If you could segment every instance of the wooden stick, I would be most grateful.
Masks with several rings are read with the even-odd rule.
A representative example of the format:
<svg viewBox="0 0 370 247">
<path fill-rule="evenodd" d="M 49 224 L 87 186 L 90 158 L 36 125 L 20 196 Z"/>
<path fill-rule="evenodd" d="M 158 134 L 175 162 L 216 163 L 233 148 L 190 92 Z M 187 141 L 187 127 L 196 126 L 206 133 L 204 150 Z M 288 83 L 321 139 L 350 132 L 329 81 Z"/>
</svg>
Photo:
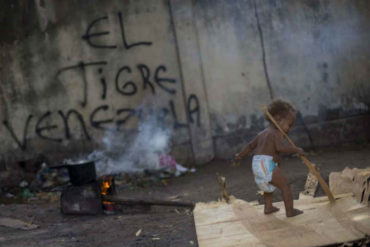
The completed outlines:
<svg viewBox="0 0 370 247">
<path fill-rule="evenodd" d="M 194 208 L 195 204 L 191 202 L 181 202 L 173 201 L 155 200 L 151 200 L 133 199 L 129 199 L 113 196 L 104 196 L 102 201 L 107 201 L 125 205 L 151 205 L 168 206 L 183 207 Z"/>
<path fill-rule="evenodd" d="M 334 197 L 329 188 L 327 184 L 323 178 L 321 177 L 319 173 L 309 160 L 303 155 L 300 155 L 300 157 L 305 165 L 307 166 L 313 175 L 315 175 L 324 191 L 328 197 L 331 203 L 335 201 Z M 266 107 L 261 107 L 265 114 L 271 121 L 293 147 L 297 147 L 296 146 L 293 142 L 288 136 L 281 128 L 274 118 L 273 117 L 268 111 Z"/>
</svg>

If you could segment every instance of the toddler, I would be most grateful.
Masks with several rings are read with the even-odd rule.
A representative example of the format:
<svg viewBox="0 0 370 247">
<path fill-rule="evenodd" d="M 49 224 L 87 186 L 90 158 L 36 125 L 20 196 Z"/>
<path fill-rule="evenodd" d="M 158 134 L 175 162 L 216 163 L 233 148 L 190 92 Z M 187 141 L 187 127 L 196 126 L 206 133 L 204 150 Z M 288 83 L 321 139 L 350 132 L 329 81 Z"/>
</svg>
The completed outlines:
<svg viewBox="0 0 370 247">
<path fill-rule="evenodd" d="M 259 188 L 264 191 L 264 214 L 270 214 L 280 210 L 272 205 L 273 193 L 276 187 L 280 189 L 284 203 L 287 217 L 292 217 L 303 213 L 303 211 L 293 208 L 293 200 L 289 184 L 286 178 L 280 169 L 280 154 L 289 153 L 305 154 L 301 148 L 288 146 L 283 143 L 283 136 L 275 126 L 270 121 L 270 126 L 261 132 L 239 153 L 235 155 L 235 160 L 241 160 L 244 156 L 253 152 L 252 168 L 256 183 Z M 277 99 L 270 103 L 268 107 L 269 112 L 284 131 L 286 133 L 288 133 L 295 122 L 296 116 L 295 118 L 296 111 L 294 107 L 289 103 L 281 99 Z"/>
</svg>

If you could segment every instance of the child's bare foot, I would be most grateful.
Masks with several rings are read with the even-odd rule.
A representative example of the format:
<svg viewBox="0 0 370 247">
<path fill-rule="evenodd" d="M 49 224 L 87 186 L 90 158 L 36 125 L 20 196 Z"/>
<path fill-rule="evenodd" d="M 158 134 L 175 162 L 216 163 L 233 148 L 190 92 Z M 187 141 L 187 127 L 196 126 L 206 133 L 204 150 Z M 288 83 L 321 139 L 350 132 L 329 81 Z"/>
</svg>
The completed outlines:
<svg viewBox="0 0 370 247">
<path fill-rule="evenodd" d="M 293 208 L 292 212 L 286 212 L 286 216 L 288 217 L 292 217 L 296 216 L 300 214 L 303 214 L 303 212 L 304 211 Z"/>
<path fill-rule="evenodd" d="M 264 214 L 271 214 L 280 210 L 279 208 L 272 206 L 271 210 L 269 207 L 269 209 L 265 209 L 264 212 Z"/>
</svg>

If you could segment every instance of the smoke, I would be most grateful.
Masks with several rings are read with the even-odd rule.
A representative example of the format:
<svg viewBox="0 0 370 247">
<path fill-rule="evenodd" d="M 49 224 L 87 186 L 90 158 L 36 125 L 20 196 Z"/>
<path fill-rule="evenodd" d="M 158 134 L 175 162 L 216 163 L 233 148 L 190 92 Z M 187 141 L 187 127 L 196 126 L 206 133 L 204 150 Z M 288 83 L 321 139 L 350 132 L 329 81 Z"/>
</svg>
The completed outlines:
<svg viewBox="0 0 370 247">
<path fill-rule="evenodd" d="M 156 114 L 149 114 L 147 117 L 139 122 L 138 130 L 134 133 L 124 135 L 124 134 L 111 131 L 107 131 L 102 141 L 103 142 L 103 146 L 101 150 L 97 150 L 87 156 L 89 160 L 95 160 L 97 173 L 97 176 L 101 176 L 106 174 L 110 174 L 140 172 L 146 169 L 154 170 L 159 168 L 159 160 L 158 155 L 162 153 L 169 153 L 169 144 L 172 132 L 172 128 L 168 127 Z"/>
</svg>

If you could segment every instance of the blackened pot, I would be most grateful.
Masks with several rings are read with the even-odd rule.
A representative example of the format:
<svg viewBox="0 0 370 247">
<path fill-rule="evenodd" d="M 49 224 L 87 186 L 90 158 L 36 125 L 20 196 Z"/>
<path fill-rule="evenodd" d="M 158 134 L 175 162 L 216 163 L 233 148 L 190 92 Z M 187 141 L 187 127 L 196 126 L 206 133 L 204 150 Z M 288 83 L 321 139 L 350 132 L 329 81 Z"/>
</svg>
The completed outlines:
<svg viewBox="0 0 370 247">
<path fill-rule="evenodd" d="M 96 181 L 96 175 L 95 162 L 93 161 L 86 161 L 82 163 L 81 162 L 73 164 L 73 162 L 71 165 L 71 163 L 67 165 L 70 179 L 70 181 L 73 185 L 77 186 L 86 184 L 91 183 Z"/>
</svg>

